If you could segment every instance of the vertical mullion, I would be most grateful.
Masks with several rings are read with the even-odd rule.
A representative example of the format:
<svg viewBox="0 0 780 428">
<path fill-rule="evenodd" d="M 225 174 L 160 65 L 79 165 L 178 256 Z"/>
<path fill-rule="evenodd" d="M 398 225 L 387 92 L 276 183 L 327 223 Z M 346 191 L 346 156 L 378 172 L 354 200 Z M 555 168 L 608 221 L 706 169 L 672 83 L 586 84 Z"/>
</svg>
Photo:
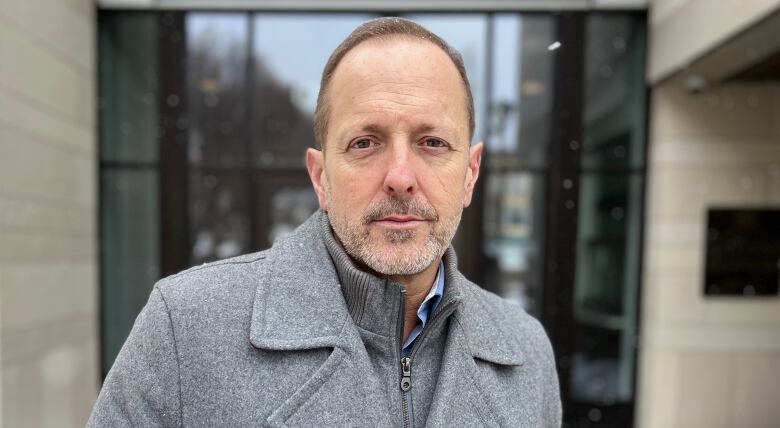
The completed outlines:
<svg viewBox="0 0 780 428">
<path fill-rule="evenodd" d="M 552 126 L 547 210 L 549 220 L 546 227 L 544 308 L 542 318 L 556 353 L 563 402 L 567 403 L 570 390 L 570 363 L 573 350 L 573 340 L 571 332 L 574 325 L 573 302 L 575 279 L 579 190 L 580 149 L 583 131 L 582 118 L 583 108 L 584 42 L 584 28 L 585 14 L 581 12 L 568 12 L 559 14 L 556 33 L 561 46 L 555 53 Z"/>
<path fill-rule="evenodd" d="M 187 127 L 178 125 L 186 120 L 186 45 L 185 12 L 164 12 L 159 15 L 159 88 L 158 101 L 160 116 L 159 157 L 160 242 L 161 266 L 160 273 L 163 277 L 184 269 L 189 264 L 189 233 L 188 198 Z"/>
<path fill-rule="evenodd" d="M 107 355 L 105 343 L 108 332 L 107 323 L 107 307 L 105 303 L 107 282 L 105 268 L 106 252 L 104 212 L 106 208 L 105 200 L 106 192 L 103 179 L 105 172 L 103 164 L 104 139 L 106 110 L 105 103 L 98 103 L 97 116 L 97 130 L 98 140 L 96 150 L 96 157 L 98 166 L 97 183 L 97 209 L 96 218 L 98 222 L 97 234 L 98 252 L 97 274 L 99 283 L 97 301 L 99 316 L 99 363 L 98 368 L 102 384 L 109 370 L 105 368 L 107 364 Z M 108 51 L 101 48 L 105 42 L 103 33 L 107 25 L 106 18 L 111 13 L 99 9 L 97 13 L 98 31 L 98 55 L 104 55 Z M 101 72 L 104 66 L 100 61 L 105 58 L 99 57 L 93 75 L 97 83 L 97 92 L 98 100 L 105 100 L 104 85 L 105 76 Z"/>
<path fill-rule="evenodd" d="M 459 254 L 473 254 L 474 257 L 462 257 L 459 261 L 459 268 L 468 278 L 482 278 L 485 270 L 484 256 L 482 251 L 484 239 L 484 206 L 489 156 L 487 156 L 487 148 L 483 147 L 481 170 L 481 177 L 477 180 L 472 195 L 471 209 L 464 210 L 461 231 L 462 237 L 459 241 L 463 248 L 459 248 Z M 474 135 L 470 144 L 481 141 L 486 147 L 489 134 L 490 112 L 492 101 L 492 83 L 494 48 L 494 36 L 493 13 L 486 13 L 486 27 L 485 46 L 486 58 L 485 71 L 482 83 L 485 89 L 485 99 L 483 100 L 482 113 L 483 120 L 482 135 Z M 468 245 L 468 243 L 479 243 L 474 246 Z M 475 105 L 475 110 L 481 107 Z"/>
<path fill-rule="evenodd" d="M 247 97 L 245 101 L 245 111 L 244 124 L 246 131 L 245 146 L 247 159 L 245 172 L 248 183 L 248 207 L 250 242 L 250 250 L 255 251 L 266 245 L 260 241 L 259 229 L 267 227 L 258 225 L 258 185 L 256 181 L 255 166 L 254 160 L 256 159 L 254 151 L 255 131 L 253 125 L 255 88 L 253 84 L 253 79 L 255 71 L 254 44 L 255 40 L 255 13 L 247 11 L 248 27 L 248 39 L 246 45 L 246 65 L 244 78 Z M 262 235 L 267 237 L 267 232 Z"/>
</svg>

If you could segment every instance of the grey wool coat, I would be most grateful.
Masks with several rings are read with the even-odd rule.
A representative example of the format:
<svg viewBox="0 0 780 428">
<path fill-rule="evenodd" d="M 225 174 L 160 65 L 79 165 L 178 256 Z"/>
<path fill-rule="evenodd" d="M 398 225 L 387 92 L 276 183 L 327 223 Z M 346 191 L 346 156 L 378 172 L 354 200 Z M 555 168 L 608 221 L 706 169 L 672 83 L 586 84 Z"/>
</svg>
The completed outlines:
<svg viewBox="0 0 780 428">
<path fill-rule="evenodd" d="M 561 407 L 552 348 L 540 324 L 522 310 L 470 282 L 458 272 L 454 250 L 445 252 L 445 295 L 414 345 L 406 365 L 401 364 L 400 344 L 405 289 L 400 285 L 359 270 L 334 238 L 326 213 L 317 212 L 290 236 L 275 243 L 271 249 L 189 269 L 157 283 L 109 373 L 87 426 L 135 427 L 222 426 L 477 426 L 560 427 Z"/>
</svg>

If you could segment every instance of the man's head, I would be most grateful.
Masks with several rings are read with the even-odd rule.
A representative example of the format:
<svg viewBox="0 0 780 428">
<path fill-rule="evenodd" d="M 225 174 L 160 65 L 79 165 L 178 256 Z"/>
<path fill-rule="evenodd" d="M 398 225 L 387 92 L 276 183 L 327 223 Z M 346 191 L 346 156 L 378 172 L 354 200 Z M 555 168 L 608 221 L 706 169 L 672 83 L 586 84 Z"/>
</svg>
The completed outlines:
<svg viewBox="0 0 780 428">
<path fill-rule="evenodd" d="M 322 209 L 327 211 L 336 236 L 351 256 L 376 272 L 387 275 L 413 275 L 425 270 L 441 257 L 456 231 L 463 208 L 469 205 L 479 169 L 483 145 L 470 146 L 474 126 L 472 98 L 461 57 L 443 41 L 417 24 L 396 18 L 385 18 L 362 24 L 334 51 L 324 71 L 315 120 L 315 132 L 323 151 L 311 149 L 307 152 L 307 167 Z"/>
</svg>

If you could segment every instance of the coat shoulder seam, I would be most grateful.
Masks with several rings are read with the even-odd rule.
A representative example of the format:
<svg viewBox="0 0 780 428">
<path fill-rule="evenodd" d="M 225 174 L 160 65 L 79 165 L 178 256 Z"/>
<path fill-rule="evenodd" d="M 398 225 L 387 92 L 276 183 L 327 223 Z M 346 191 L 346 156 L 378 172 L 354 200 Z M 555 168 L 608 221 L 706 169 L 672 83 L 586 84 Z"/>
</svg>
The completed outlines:
<svg viewBox="0 0 780 428">
<path fill-rule="evenodd" d="M 171 335 L 173 339 L 173 344 L 176 357 L 178 384 L 179 418 L 179 426 L 183 428 L 183 405 L 182 392 L 181 369 L 180 356 L 177 343 L 174 325 L 168 304 L 161 290 L 158 290 L 162 302 L 165 308 L 171 329 Z"/>
<path fill-rule="evenodd" d="M 253 258 L 248 260 L 225 260 L 209 263 L 199 266 L 192 267 L 183 271 L 176 273 L 165 278 L 162 280 L 174 280 L 204 270 L 230 265 L 240 265 L 251 264 L 266 258 L 266 254 L 260 254 Z"/>
</svg>

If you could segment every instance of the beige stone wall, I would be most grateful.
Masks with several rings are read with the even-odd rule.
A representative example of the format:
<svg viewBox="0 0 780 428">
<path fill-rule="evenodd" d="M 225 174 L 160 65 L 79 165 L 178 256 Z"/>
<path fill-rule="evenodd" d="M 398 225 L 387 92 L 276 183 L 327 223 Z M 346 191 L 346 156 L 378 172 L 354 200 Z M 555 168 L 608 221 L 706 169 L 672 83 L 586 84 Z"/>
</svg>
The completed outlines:
<svg viewBox="0 0 780 428">
<path fill-rule="evenodd" d="M 650 0 L 648 80 L 654 83 L 676 71 L 767 15 L 771 12 L 780 9 L 780 0 Z"/>
<path fill-rule="evenodd" d="M 84 426 L 96 396 L 99 383 L 98 349 L 96 147 L 95 6 L 92 0 L 0 0 L 0 394 L 0 419 L 3 427 Z"/>
<path fill-rule="evenodd" d="M 673 80 L 653 89 L 651 104 L 642 306 L 640 364 L 637 396 L 638 426 L 642 428 L 744 427 L 748 428 L 777 427 L 780 416 L 780 299 L 715 299 L 703 297 L 704 249 L 707 207 L 715 205 L 742 206 L 780 206 L 780 85 L 758 84 L 729 85 L 698 95 L 689 95 L 678 81 Z"/>
</svg>

